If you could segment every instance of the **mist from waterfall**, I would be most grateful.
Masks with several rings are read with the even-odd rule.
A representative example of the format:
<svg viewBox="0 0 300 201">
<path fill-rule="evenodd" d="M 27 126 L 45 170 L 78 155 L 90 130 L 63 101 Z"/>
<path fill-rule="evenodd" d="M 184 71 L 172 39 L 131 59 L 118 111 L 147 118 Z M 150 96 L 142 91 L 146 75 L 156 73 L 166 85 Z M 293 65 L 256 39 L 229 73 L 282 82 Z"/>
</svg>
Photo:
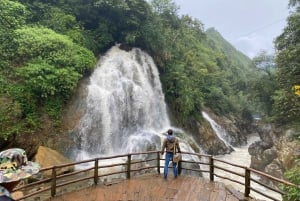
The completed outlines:
<svg viewBox="0 0 300 201">
<path fill-rule="evenodd" d="M 96 154 L 109 155 L 121 153 L 125 153 L 148 149 L 152 147 L 153 150 L 159 150 L 160 142 L 157 134 L 167 130 L 170 126 L 170 122 L 168 117 L 160 80 L 158 71 L 154 62 L 150 56 L 139 49 L 135 48 L 128 52 L 120 49 L 118 46 L 113 46 L 100 60 L 95 70 L 90 78 L 90 82 L 88 86 L 88 94 L 86 102 L 86 111 L 80 122 L 77 131 L 78 138 L 80 142 L 80 148 L 81 154 L 89 155 Z M 84 156 L 81 158 L 88 158 Z"/>
</svg>

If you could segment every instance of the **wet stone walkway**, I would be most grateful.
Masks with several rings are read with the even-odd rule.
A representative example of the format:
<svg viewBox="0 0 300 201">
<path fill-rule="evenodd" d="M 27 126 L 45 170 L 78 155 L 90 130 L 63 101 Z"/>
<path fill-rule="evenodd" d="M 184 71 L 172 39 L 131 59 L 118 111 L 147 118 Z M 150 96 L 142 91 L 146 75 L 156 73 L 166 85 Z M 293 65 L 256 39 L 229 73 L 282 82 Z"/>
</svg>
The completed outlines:
<svg viewBox="0 0 300 201">
<path fill-rule="evenodd" d="M 239 195 L 239 196 L 225 188 L 225 184 L 218 182 L 210 182 L 208 179 L 184 176 L 180 176 L 175 179 L 173 177 L 166 180 L 160 175 L 152 175 L 150 176 L 134 178 L 104 185 L 98 185 L 68 193 L 49 199 L 49 201 L 232 201 L 247 200 L 255 201 L 255 199 L 245 199 Z"/>
</svg>

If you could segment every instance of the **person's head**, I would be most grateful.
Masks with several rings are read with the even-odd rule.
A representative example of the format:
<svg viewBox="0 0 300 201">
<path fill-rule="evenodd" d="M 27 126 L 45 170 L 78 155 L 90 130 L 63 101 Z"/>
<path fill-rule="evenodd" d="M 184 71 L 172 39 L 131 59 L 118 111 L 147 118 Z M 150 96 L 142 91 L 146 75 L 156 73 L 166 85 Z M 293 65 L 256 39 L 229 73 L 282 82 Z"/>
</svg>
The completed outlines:
<svg viewBox="0 0 300 201">
<path fill-rule="evenodd" d="M 25 150 L 18 148 L 11 148 L 0 152 L 0 185 L 4 186 L 6 188 L 10 191 L 14 188 L 14 186 L 18 184 L 21 179 L 24 179 L 29 177 L 39 172 L 40 168 L 39 164 L 29 161 L 28 162 L 27 156 Z"/>
<path fill-rule="evenodd" d="M 167 131 L 168 135 L 172 135 L 173 134 L 173 130 L 171 129 L 170 129 Z"/>
</svg>

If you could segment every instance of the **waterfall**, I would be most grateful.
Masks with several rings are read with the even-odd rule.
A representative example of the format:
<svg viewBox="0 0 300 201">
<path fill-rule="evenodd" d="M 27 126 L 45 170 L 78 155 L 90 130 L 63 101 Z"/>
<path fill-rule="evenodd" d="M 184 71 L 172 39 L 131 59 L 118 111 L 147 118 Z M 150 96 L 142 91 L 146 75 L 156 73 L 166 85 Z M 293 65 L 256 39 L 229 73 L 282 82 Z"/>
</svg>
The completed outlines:
<svg viewBox="0 0 300 201">
<path fill-rule="evenodd" d="M 225 129 L 224 129 L 211 118 L 207 113 L 203 111 L 202 114 L 202 115 L 210 124 L 213 130 L 220 140 L 223 141 L 226 146 L 229 147 L 233 148 L 231 144 L 230 143 L 232 139 L 231 138 L 227 133 Z"/>
<path fill-rule="evenodd" d="M 167 112 L 158 71 L 153 59 L 147 54 L 139 49 L 135 48 L 128 52 L 122 50 L 117 46 L 113 46 L 100 60 L 90 78 L 90 82 L 88 86 L 88 93 L 86 103 L 86 109 L 85 113 L 81 119 L 77 129 L 77 133 L 81 154 L 84 154 L 83 159 L 88 155 L 98 154 L 106 155 L 133 152 L 146 149 L 159 150 L 160 144 L 160 139 L 157 134 L 170 128 L 170 123 Z"/>
</svg>

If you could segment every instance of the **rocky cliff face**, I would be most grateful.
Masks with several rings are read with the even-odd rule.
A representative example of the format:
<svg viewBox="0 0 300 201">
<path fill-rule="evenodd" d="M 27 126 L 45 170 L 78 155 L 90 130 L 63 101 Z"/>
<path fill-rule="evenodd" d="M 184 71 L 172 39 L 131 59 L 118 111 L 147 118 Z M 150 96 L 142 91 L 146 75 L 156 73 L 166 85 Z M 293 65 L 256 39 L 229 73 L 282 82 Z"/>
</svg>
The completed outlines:
<svg viewBox="0 0 300 201">
<path fill-rule="evenodd" d="M 261 141 L 256 142 L 249 146 L 249 152 L 251 156 L 251 167 L 258 170 L 265 172 L 278 178 L 283 178 L 283 173 L 295 165 L 295 159 L 300 159 L 300 143 L 295 140 L 296 132 L 294 129 L 285 130 L 281 128 L 277 128 L 271 125 L 265 125 L 256 129 L 261 139 Z"/>
<path fill-rule="evenodd" d="M 197 121 L 190 121 L 188 130 L 190 130 L 197 143 L 199 143 L 203 150 L 208 154 L 214 155 L 227 154 L 233 151 L 232 147 L 227 145 L 219 138 L 209 122 L 204 119 L 201 122 Z M 205 112 L 209 114 L 209 115 L 220 127 L 226 131 L 227 139 L 228 143 L 233 146 L 239 146 L 247 144 L 247 135 L 252 133 L 251 126 L 235 119 L 234 117 L 221 117 L 214 114 L 208 109 L 206 108 Z"/>
</svg>

